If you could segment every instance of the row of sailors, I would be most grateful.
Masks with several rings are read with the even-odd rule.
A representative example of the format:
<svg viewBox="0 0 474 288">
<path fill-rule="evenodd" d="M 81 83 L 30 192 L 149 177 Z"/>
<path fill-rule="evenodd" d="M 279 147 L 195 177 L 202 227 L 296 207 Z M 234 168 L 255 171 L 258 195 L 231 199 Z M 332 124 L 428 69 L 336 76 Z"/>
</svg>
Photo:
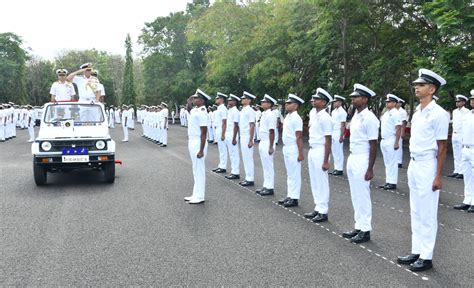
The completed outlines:
<svg viewBox="0 0 474 288">
<path fill-rule="evenodd" d="M 39 117 L 38 112 L 39 108 L 35 109 L 30 105 L 24 105 L 22 106 L 16 105 L 12 102 L 0 104 L 0 142 L 4 142 L 8 140 L 12 139 L 16 137 L 16 128 L 24 129 L 28 129 L 29 137 L 28 142 L 33 142 L 35 137 L 34 136 L 34 126 L 36 121 Z"/>
<path fill-rule="evenodd" d="M 420 69 L 418 78 L 413 82 L 416 96 L 420 102 L 411 120 L 410 161 L 407 173 L 410 192 L 410 205 L 412 236 L 412 253 L 396 258 L 399 264 L 409 265 L 411 271 L 422 271 L 432 268 L 432 260 L 437 231 L 437 214 L 439 194 L 442 184 L 442 169 L 445 161 L 449 122 L 449 114 L 433 100 L 434 95 L 446 82 L 441 76 L 427 69 Z M 374 176 L 373 166 L 375 162 L 380 127 L 382 136 L 381 146 L 386 167 L 387 185 L 397 180 L 390 178 L 398 173 L 395 152 L 400 149 L 400 138 L 402 117 L 395 107 L 402 100 L 392 93 L 386 96 L 387 111 L 380 120 L 368 109 L 368 101 L 377 94 L 364 85 L 354 84 L 354 91 L 350 95 L 355 110 L 350 125 L 350 153 L 346 165 L 354 213 L 354 229 L 341 235 L 354 243 L 363 243 L 370 240 L 372 212 L 370 193 L 370 183 Z M 254 165 L 253 156 L 256 115 L 250 104 L 257 97 L 245 91 L 242 97 L 217 93 L 216 101 L 217 106 L 215 121 L 223 124 L 216 127 L 219 155 L 219 165 L 213 171 L 217 173 L 226 173 L 228 156 L 231 163 L 231 172 L 226 179 L 240 179 L 240 152 L 244 163 L 245 180 L 239 183 L 243 186 L 254 186 Z M 315 222 L 328 221 L 329 199 L 329 183 L 328 178 L 329 160 L 334 132 L 337 140 L 341 140 L 343 129 L 334 129 L 334 121 L 326 110 L 328 104 L 334 101 L 344 101 L 344 97 L 334 96 L 319 87 L 311 100 L 314 107 L 310 114 L 308 163 L 311 187 L 315 208 L 304 216 Z M 277 202 L 286 207 L 297 206 L 301 190 L 301 163 L 304 159 L 302 130 L 303 122 L 297 111 L 304 102 L 298 95 L 289 94 L 285 109 L 289 112 L 283 122 L 282 140 L 284 161 L 287 173 L 287 196 Z M 212 98 L 199 89 L 188 99 L 187 108 L 190 112 L 188 126 L 189 152 L 192 162 L 194 181 L 193 194 L 184 200 L 191 204 L 199 204 L 205 202 L 205 159 L 207 152 L 207 140 L 208 114 L 204 104 Z M 264 111 L 260 120 L 260 143 L 258 147 L 263 169 L 263 188 L 255 191 L 262 196 L 274 195 L 274 165 L 276 119 L 270 108 L 278 102 L 268 94 L 260 101 Z M 474 164 L 474 109 L 463 117 L 462 142 L 462 158 L 465 183 L 465 201 L 457 207 L 474 213 Z M 471 106 L 474 106 L 474 91 L 471 91 Z M 243 107 L 240 112 L 236 107 L 240 102 Z M 229 104 L 226 110 L 225 101 Z"/>
<path fill-rule="evenodd" d="M 163 147 L 167 147 L 168 133 L 168 122 L 169 114 L 168 105 L 162 101 L 161 104 L 156 106 L 144 106 L 145 110 L 140 110 L 140 119 L 139 121 L 142 125 L 143 132 L 142 136 L 151 141 Z"/>
</svg>

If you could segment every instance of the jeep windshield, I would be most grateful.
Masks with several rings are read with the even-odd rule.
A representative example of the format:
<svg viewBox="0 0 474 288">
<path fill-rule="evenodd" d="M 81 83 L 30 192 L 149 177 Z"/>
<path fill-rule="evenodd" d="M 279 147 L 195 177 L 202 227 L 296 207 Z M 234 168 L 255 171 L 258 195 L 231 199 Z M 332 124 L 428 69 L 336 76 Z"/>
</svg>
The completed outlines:
<svg viewBox="0 0 474 288">
<path fill-rule="evenodd" d="M 44 123 L 56 123 L 68 120 L 72 120 L 76 123 L 101 123 L 105 121 L 101 105 L 91 104 L 56 104 L 47 106 L 44 112 Z"/>
</svg>

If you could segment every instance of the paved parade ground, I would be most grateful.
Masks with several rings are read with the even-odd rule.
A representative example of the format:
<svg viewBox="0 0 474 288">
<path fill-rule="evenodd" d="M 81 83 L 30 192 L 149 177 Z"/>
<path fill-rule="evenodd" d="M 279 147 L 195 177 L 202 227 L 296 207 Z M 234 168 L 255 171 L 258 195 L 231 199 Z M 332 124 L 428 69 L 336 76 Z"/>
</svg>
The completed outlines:
<svg viewBox="0 0 474 288">
<path fill-rule="evenodd" d="M 191 195 L 193 182 L 191 164 L 187 149 L 186 128 L 170 124 L 168 146 L 164 149 L 141 137 L 141 127 L 137 124 L 137 129 L 130 132 L 130 142 L 122 143 L 122 127 L 110 130 L 117 143 L 116 155 L 124 164 L 117 167 L 115 184 L 104 184 L 101 173 L 93 171 L 72 172 L 65 174 L 49 174 L 48 185 L 39 188 L 33 183 L 32 158 L 26 130 L 17 132 L 18 138 L 0 144 L 0 193 L 1 197 L 0 286 L 128 286 L 132 285 L 153 286 L 189 285 L 194 286 L 384 286 L 472 286 L 474 282 L 474 214 L 454 210 L 451 206 L 463 202 L 463 181 L 445 177 L 440 197 L 438 236 L 433 261 L 434 269 L 421 273 L 414 273 L 396 263 L 396 256 L 410 253 L 411 241 L 409 202 L 406 169 L 408 163 L 406 151 L 397 191 L 386 191 L 375 187 L 385 183 L 382 157 L 380 151 L 375 165 L 375 178 L 372 182 L 373 211 L 371 241 L 363 244 L 353 244 L 339 235 L 353 228 L 353 212 L 347 176 L 330 176 L 330 197 L 329 222 L 317 224 L 303 218 L 303 214 L 314 209 L 306 158 L 303 164 L 302 194 L 299 207 L 287 209 L 276 204 L 277 200 L 286 195 L 286 175 L 280 144 L 275 155 L 275 196 L 261 197 L 253 191 L 262 184 L 262 170 L 257 148 L 255 154 L 256 187 L 249 189 L 210 171 L 218 162 L 217 145 L 210 145 L 206 162 L 206 202 L 201 205 L 188 205 L 182 198 Z M 448 154 L 445 175 L 452 172 L 452 155 Z M 305 142 L 305 158 L 308 148 Z"/>
</svg>

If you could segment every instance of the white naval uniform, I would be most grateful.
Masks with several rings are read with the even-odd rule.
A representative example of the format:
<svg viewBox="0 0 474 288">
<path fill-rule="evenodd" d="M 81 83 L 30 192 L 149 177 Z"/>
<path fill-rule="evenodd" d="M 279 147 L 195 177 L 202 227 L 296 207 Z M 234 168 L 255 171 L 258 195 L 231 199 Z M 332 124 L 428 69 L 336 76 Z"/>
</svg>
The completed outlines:
<svg viewBox="0 0 474 288">
<path fill-rule="evenodd" d="M 277 126 L 275 132 L 275 144 L 278 144 L 279 142 L 279 136 L 280 138 L 279 131 L 279 124 L 281 121 L 282 116 L 280 110 L 278 109 L 271 110 L 274 114 L 277 120 Z"/>
<path fill-rule="evenodd" d="M 383 156 L 384 164 L 385 165 L 386 181 L 385 183 L 393 184 L 397 184 L 398 180 L 398 165 L 397 150 L 394 149 L 394 145 L 396 140 L 396 127 L 402 125 L 402 120 L 400 114 L 396 108 L 387 111 L 382 115 L 381 120 L 381 139 L 380 145 Z"/>
<path fill-rule="evenodd" d="M 253 157 L 254 147 L 253 145 L 250 149 L 248 146 L 250 140 L 253 135 L 250 135 L 250 123 L 255 123 L 256 118 L 254 110 L 248 105 L 244 106 L 240 112 L 239 126 L 240 140 L 241 150 L 245 173 L 245 180 L 252 182 L 254 181 L 254 161 Z"/>
<path fill-rule="evenodd" d="M 117 109 L 116 111 L 115 109 L 115 118 L 116 124 L 120 124 L 121 122 L 121 109 Z"/>
<path fill-rule="evenodd" d="M 462 174 L 461 162 L 462 160 L 462 139 L 463 119 L 464 115 L 471 113 L 467 108 L 463 107 L 461 108 L 456 108 L 452 113 L 452 125 L 453 129 L 452 136 L 452 146 L 454 162 L 454 173 Z"/>
<path fill-rule="evenodd" d="M 1 109 L 0 112 L 0 141 L 5 141 L 5 128 L 6 118 L 5 109 Z"/>
<path fill-rule="evenodd" d="M 419 254 L 421 259 L 428 260 L 432 259 L 437 232 L 437 217 L 439 194 L 439 190 L 432 192 L 432 184 L 437 172 L 437 153 L 438 149 L 437 140 L 446 140 L 448 135 L 449 121 L 449 114 L 433 100 L 422 110 L 418 106 L 412 118 L 410 146 L 410 152 L 411 160 L 407 171 L 410 194 L 411 225 L 412 231 L 412 254 Z"/>
<path fill-rule="evenodd" d="M 340 171 L 344 171 L 344 164 L 343 141 L 341 144 L 339 141 L 341 134 L 341 123 L 346 122 L 347 116 L 347 112 L 341 107 L 335 109 L 331 111 L 332 127 L 332 151 L 334 170 Z"/>
<path fill-rule="evenodd" d="M 236 142 L 238 142 L 234 145 L 232 144 L 233 134 L 235 123 L 239 123 L 240 119 L 240 113 L 236 106 L 228 109 L 227 118 L 227 125 L 225 135 L 225 141 L 229 155 L 231 163 L 231 174 L 240 175 L 240 163 L 239 144 L 239 140 L 237 137 Z"/>
<path fill-rule="evenodd" d="M 219 157 L 219 161 L 218 168 L 225 169 L 226 169 L 227 165 L 227 154 L 228 154 L 227 150 L 226 141 L 222 141 L 222 124 L 223 120 L 227 120 L 227 109 L 225 105 L 226 104 L 221 104 L 221 106 L 220 104 L 215 112 L 214 110 L 214 122 L 215 128 L 216 126 L 215 133 L 216 141 L 218 145 Z"/>
<path fill-rule="evenodd" d="M 260 121 L 262 114 L 262 112 L 258 109 L 255 111 L 256 115 L 255 132 L 254 139 L 255 141 L 259 141 L 260 139 L 259 131 Z"/>
<path fill-rule="evenodd" d="M 130 129 L 134 130 L 135 126 L 135 112 L 134 108 L 129 108 L 128 112 L 129 120 L 128 118 L 129 123 L 127 124 Z"/>
<path fill-rule="evenodd" d="M 168 133 L 168 123 L 169 111 L 167 108 L 163 108 L 161 112 L 161 119 L 160 123 L 161 133 L 161 140 L 160 142 L 165 145 L 167 145 Z"/>
<path fill-rule="evenodd" d="M 354 210 L 355 229 L 365 232 L 372 230 L 371 222 L 372 214 L 372 206 L 370 194 L 370 181 L 365 181 L 365 175 L 369 166 L 370 145 L 369 141 L 374 140 L 378 140 L 379 128 L 379 121 L 372 112 L 366 108 L 360 112 L 356 111 L 351 121 L 350 150 L 350 154 L 347 160 L 347 174 L 351 193 L 351 197 Z"/>
<path fill-rule="evenodd" d="M 34 126 L 35 120 L 35 113 L 33 109 L 32 109 L 28 111 L 28 118 L 27 123 L 29 138 L 28 142 L 29 141 L 31 142 L 35 140 Z"/>
<path fill-rule="evenodd" d="M 399 140 L 399 147 L 400 147 L 397 151 L 398 164 L 402 164 L 403 160 L 403 138 L 402 136 L 404 135 L 405 131 L 401 131 L 401 136 Z M 409 122 L 408 121 L 408 114 L 406 110 L 404 108 L 400 107 L 398 110 L 399 114 L 400 112 L 400 116 L 402 123 L 402 127 L 403 125 L 403 121 Z M 403 127 L 402 128 L 403 130 Z"/>
<path fill-rule="evenodd" d="M 111 128 L 115 128 L 115 110 L 111 108 L 110 110 L 109 108 L 109 127 Z"/>
<path fill-rule="evenodd" d="M 207 140 L 213 142 L 215 138 L 213 126 L 213 111 L 209 112 L 208 113 L 208 132 Z"/>
<path fill-rule="evenodd" d="M 464 199 L 463 203 L 469 205 L 474 205 L 474 108 L 464 115 L 463 119 L 462 142 L 462 154 L 461 171 L 464 176 Z"/>
<path fill-rule="evenodd" d="M 72 83 L 67 81 L 63 83 L 59 82 L 61 81 L 57 81 L 52 84 L 52 85 L 50 89 L 50 94 L 55 96 L 55 101 L 69 101 L 74 99 L 75 93 L 74 87 Z"/>
<path fill-rule="evenodd" d="M 205 159 L 207 155 L 207 151 L 208 145 L 206 141 L 203 152 L 203 157 L 197 159 L 197 155 L 200 149 L 201 143 L 201 127 L 208 127 L 208 114 L 205 107 L 203 106 L 201 107 L 196 107 L 191 110 L 188 125 L 188 147 L 189 153 L 192 163 L 192 168 L 193 172 L 194 180 L 193 192 L 191 201 L 201 201 L 205 199 L 205 182 L 206 178 L 205 171 Z"/>
<path fill-rule="evenodd" d="M 269 154 L 270 142 L 270 130 L 273 130 L 275 134 L 277 120 L 274 113 L 269 109 L 265 110 L 261 114 L 259 129 L 260 142 L 259 143 L 259 152 L 263 170 L 263 179 L 264 177 L 263 187 L 269 189 L 274 189 L 274 156 L 276 151 L 275 148 L 275 138 L 273 142 L 273 147 L 274 151 L 271 155 Z"/>
<path fill-rule="evenodd" d="M 122 113 L 121 118 L 123 132 L 124 136 L 123 140 L 126 141 L 130 140 L 129 139 L 129 135 L 128 129 L 130 122 L 130 114 L 128 110 L 123 110 Z"/>
<path fill-rule="evenodd" d="M 315 206 L 314 210 L 322 214 L 328 214 L 329 196 L 329 189 L 328 172 L 323 170 L 322 166 L 324 162 L 325 150 L 326 136 L 331 136 L 333 132 L 333 125 L 331 116 L 324 109 L 318 112 L 314 107 L 310 113 L 309 128 L 309 144 L 310 148 L 308 152 L 308 164 L 312 193 Z"/>
<path fill-rule="evenodd" d="M 300 199 L 301 183 L 301 163 L 298 159 L 299 150 L 297 144 L 296 131 L 303 131 L 303 123 L 301 118 L 295 110 L 293 113 L 288 113 L 285 118 L 283 124 L 282 140 L 284 146 L 282 150 L 283 151 L 284 161 L 287 173 L 287 197 L 294 199 Z"/>
<path fill-rule="evenodd" d="M 79 102 L 85 102 L 90 103 L 96 101 L 96 97 L 95 93 L 99 90 L 98 85 L 99 83 L 96 77 L 91 77 L 87 78 L 83 75 L 74 77 L 72 82 L 76 84 L 78 89 L 79 95 Z M 83 106 L 80 110 L 80 117 L 81 121 L 95 121 L 98 116 L 96 114 L 97 110 L 93 107 L 89 107 Z"/>
</svg>

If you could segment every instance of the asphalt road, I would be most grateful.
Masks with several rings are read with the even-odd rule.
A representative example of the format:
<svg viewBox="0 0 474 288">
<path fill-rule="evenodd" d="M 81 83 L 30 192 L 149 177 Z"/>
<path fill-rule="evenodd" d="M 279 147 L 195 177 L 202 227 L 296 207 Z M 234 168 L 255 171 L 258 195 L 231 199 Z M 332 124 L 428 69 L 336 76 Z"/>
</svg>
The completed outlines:
<svg viewBox="0 0 474 288">
<path fill-rule="evenodd" d="M 141 126 L 130 133 L 130 143 L 121 143 L 121 127 L 112 130 L 112 136 L 117 142 L 117 159 L 123 160 L 123 166 L 118 166 L 115 184 L 105 184 L 100 173 L 87 171 L 48 175 L 48 186 L 36 187 L 33 180 L 30 144 L 26 142 L 26 130 L 19 131 L 16 139 L 0 144 L 0 286 L 175 286 L 385 286 L 473 286 L 474 232 L 474 215 L 454 210 L 452 206 L 463 201 L 463 181 L 445 177 L 440 199 L 438 235 L 434 258 L 434 270 L 416 274 L 395 263 L 396 256 L 410 252 L 410 238 L 409 193 L 405 168 L 400 170 L 399 188 L 391 193 L 374 187 L 385 182 L 381 153 L 377 158 L 375 178 L 372 182 L 373 222 L 372 241 L 360 245 L 352 244 L 339 235 L 353 227 L 353 214 L 347 178 L 330 176 L 331 195 L 329 221 L 321 225 L 305 220 L 301 215 L 314 209 L 306 160 L 303 164 L 302 196 L 299 208 L 287 209 L 275 204 L 279 198 L 286 195 L 286 175 L 280 145 L 275 155 L 276 181 L 275 196 L 264 198 L 210 170 L 217 165 L 217 145 L 210 145 L 206 163 L 206 202 L 202 205 L 188 205 L 182 199 L 191 194 L 193 183 L 191 165 L 187 150 L 186 129 L 176 125 L 169 129 L 169 147 L 161 148 L 141 137 Z M 262 174 L 260 160 L 255 149 L 256 184 L 262 185 Z M 452 159 L 449 155 L 445 173 L 451 172 Z"/>
</svg>

